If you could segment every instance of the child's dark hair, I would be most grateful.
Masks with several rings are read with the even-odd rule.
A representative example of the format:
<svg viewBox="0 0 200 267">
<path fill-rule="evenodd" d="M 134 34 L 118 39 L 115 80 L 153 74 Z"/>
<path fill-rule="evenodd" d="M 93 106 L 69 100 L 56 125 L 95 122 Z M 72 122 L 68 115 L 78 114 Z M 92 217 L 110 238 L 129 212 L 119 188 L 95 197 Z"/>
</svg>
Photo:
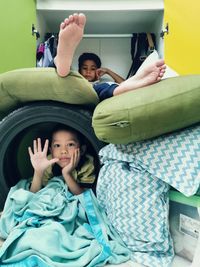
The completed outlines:
<svg viewBox="0 0 200 267">
<path fill-rule="evenodd" d="M 49 140 L 49 144 L 53 143 L 52 142 L 52 139 L 54 134 L 59 131 L 68 131 L 74 134 L 77 138 L 80 144 L 80 146 L 84 145 L 85 143 L 85 137 L 79 132 L 73 128 L 67 125 L 61 124 L 56 124 L 53 128 L 51 132 L 51 134 Z"/>
<path fill-rule="evenodd" d="M 51 145 L 53 137 L 54 134 L 59 131 L 68 131 L 74 134 L 77 138 L 80 144 L 80 147 L 84 145 L 86 145 L 86 141 L 84 136 L 79 132 L 73 128 L 69 126 L 61 124 L 56 124 L 58 125 L 55 125 L 51 132 L 51 134 L 49 140 L 49 144 Z M 61 169 L 59 165 L 58 164 L 54 164 L 52 168 L 52 171 L 55 176 L 58 176 L 62 174 Z M 85 161 L 85 152 L 81 157 L 79 163 L 77 167 L 77 169 L 80 169 L 83 165 Z"/>
<path fill-rule="evenodd" d="M 80 73 L 81 68 L 86 60 L 90 60 L 94 61 L 98 69 L 99 68 L 101 67 L 101 61 L 99 57 L 99 56 L 94 53 L 84 53 L 81 55 L 80 56 L 78 60 L 78 65 L 79 71 Z"/>
</svg>

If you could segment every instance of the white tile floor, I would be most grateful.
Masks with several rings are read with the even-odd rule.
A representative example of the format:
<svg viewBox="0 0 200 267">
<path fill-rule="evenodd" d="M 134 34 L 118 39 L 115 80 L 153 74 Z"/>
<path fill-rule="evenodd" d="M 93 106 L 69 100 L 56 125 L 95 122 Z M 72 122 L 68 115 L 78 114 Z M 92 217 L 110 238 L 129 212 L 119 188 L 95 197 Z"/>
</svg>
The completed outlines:
<svg viewBox="0 0 200 267">
<path fill-rule="evenodd" d="M 188 261 L 178 256 L 175 256 L 173 263 L 171 267 L 189 267 L 191 266 L 191 262 Z M 129 261 L 118 265 L 111 265 L 109 264 L 105 266 L 114 267 L 144 267 L 146 266 L 133 262 Z"/>
</svg>

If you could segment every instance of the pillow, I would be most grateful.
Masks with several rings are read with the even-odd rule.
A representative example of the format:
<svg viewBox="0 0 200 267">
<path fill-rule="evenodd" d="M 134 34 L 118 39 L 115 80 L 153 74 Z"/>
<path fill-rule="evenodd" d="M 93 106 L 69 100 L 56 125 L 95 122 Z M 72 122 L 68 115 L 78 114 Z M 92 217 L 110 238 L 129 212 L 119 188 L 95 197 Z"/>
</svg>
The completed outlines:
<svg viewBox="0 0 200 267">
<path fill-rule="evenodd" d="M 166 66 L 166 70 L 161 80 L 168 78 L 179 76 L 179 74 L 169 66 L 167 64 Z"/>
<path fill-rule="evenodd" d="M 129 145 L 118 145 L 116 146 L 119 158 L 126 161 L 128 159 L 135 162 L 152 175 L 172 186 L 183 194 L 188 197 L 196 194 L 200 184 L 200 124 L 190 127 L 168 134 L 163 135 L 153 139 L 127 144 Z"/>
<path fill-rule="evenodd" d="M 67 77 L 63 78 L 59 77 L 56 72 L 55 68 L 28 68 L 24 69 L 20 69 L 0 74 L 0 97 L 1 101 L 0 108 L 0 113 L 7 113 L 11 110 L 15 108 L 19 105 L 27 102 L 32 101 L 52 100 L 71 104 L 90 105 L 94 106 L 99 102 L 98 97 L 91 84 L 85 79 L 77 72 L 71 71 Z"/>
<path fill-rule="evenodd" d="M 169 232 L 168 217 L 168 203 L 169 201 L 168 192 L 171 185 L 187 196 L 194 195 L 199 186 L 200 182 L 200 124 L 192 127 L 156 138 L 149 140 L 133 143 L 126 145 L 118 145 L 110 144 L 101 149 L 99 153 L 101 161 L 103 165 L 100 170 L 97 185 L 97 197 L 100 204 L 107 214 L 109 220 L 132 253 L 131 259 L 150 267 L 155 266 L 170 266 L 173 256 L 173 249 L 172 240 Z"/>
<path fill-rule="evenodd" d="M 166 133 L 191 125 L 200 121 L 200 75 L 187 75 L 164 79 L 158 83 L 119 95 L 110 98 L 103 101 L 95 108 L 92 123 L 96 134 L 99 139 L 109 143 L 122 144 L 148 139 Z"/>
<path fill-rule="evenodd" d="M 141 70 L 142 69 L 146 66 L 155 62 L 159 59 L 159 56 L 157 51 L 155 49 L 145 60 L 142 64 L 139 69 Z M 166 70 L 163 77 L 162 78 L 162 79 L 171 78 L 169 77 L 174 77 L 178 76 L 178 73 L 166 64 Z"/>
<path fill-rule="evenodd" d="M 168 230 L 168 200 L 167 196 L 169 188 L 167 184 L 150 174 L 138 164 L 134 162 L 132 157 L 129 153 L 125 155 L 122 151 L 120 146 L 111 144 L 105 147 L 100 151 L 100 155 L 103 165 L 100 170 L 97 183 L 97 198 L 102 208 L 106 211 L 108 220 L 117 232 L 125 244 L 131 252 L 131 260 L 149 267 L 156 266 L 170 266 L 174 254 L 171 236 Z M 125 149 L 131 153 L 131 148 L 127 145 L 122 145 Z"/>
</svg>

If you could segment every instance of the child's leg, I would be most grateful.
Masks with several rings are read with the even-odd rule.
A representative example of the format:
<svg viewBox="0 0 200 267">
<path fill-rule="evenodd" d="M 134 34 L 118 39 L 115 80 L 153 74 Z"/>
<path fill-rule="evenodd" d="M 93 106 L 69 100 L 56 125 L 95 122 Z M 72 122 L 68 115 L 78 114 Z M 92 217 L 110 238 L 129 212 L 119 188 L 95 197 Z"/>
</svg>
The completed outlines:
<svg viewBox="0 0 200 267">
<path fill-rule="evenodd" d="M 140 70 L 140 68 L 136 74 L 125 81 L 119 84 L 120 85 L 114 89 L 113 95 L 118 95 L 128 91 L 134 90 L 139 88 L 147 86 L 155 83 L 161 80 L 165 72 L 166 67 L 163 59 L 161 59 L 156 62 L 149 65 Z"/>
<path fill-rule="evenodd" d="M 58 41 L 57 54 L 54 60 L 57 70 L 58 75 L 62 77 L 67 76 L 70 70 L 71 65 L 73 58 L 74 53 L 77 47 L 83 36 L 84 27 L 86 22 L 86 18 L 84 14 L 75 14 L 71 15 L 62 22 L 60 26 L 59 38 Z"/>
</svg>

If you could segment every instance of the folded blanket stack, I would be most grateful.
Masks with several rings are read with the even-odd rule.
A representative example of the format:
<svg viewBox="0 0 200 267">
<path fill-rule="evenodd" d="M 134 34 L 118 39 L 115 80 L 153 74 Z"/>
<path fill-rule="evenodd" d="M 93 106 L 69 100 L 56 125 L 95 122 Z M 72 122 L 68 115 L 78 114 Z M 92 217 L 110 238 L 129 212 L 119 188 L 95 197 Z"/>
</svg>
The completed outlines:
<svg viewBox="0 0 200 267">
<path fill-rule="evenodd" d="M 115 145 L 111 144 L 103 148 L 100 152 L 101 160 L 103 165 L 99 175 L 97 187 L 97 197 L 101 205 L 106 211 L 109 221 L 115 228 L 129 249 L 132 251 L 131 258 L 136 261 L 150 267 L 165 267 L 170 266 L 174 255 L 173 248 L 173 243 L 169 231 L 168 214 L 169 204 L 168 192 L 171 186 L 188 196 L 195 194 L 198 189 L 200 182 L 200 124 L 186 129 L 145 141 L 137 142 L 126 145 Z"/>
</svg>

